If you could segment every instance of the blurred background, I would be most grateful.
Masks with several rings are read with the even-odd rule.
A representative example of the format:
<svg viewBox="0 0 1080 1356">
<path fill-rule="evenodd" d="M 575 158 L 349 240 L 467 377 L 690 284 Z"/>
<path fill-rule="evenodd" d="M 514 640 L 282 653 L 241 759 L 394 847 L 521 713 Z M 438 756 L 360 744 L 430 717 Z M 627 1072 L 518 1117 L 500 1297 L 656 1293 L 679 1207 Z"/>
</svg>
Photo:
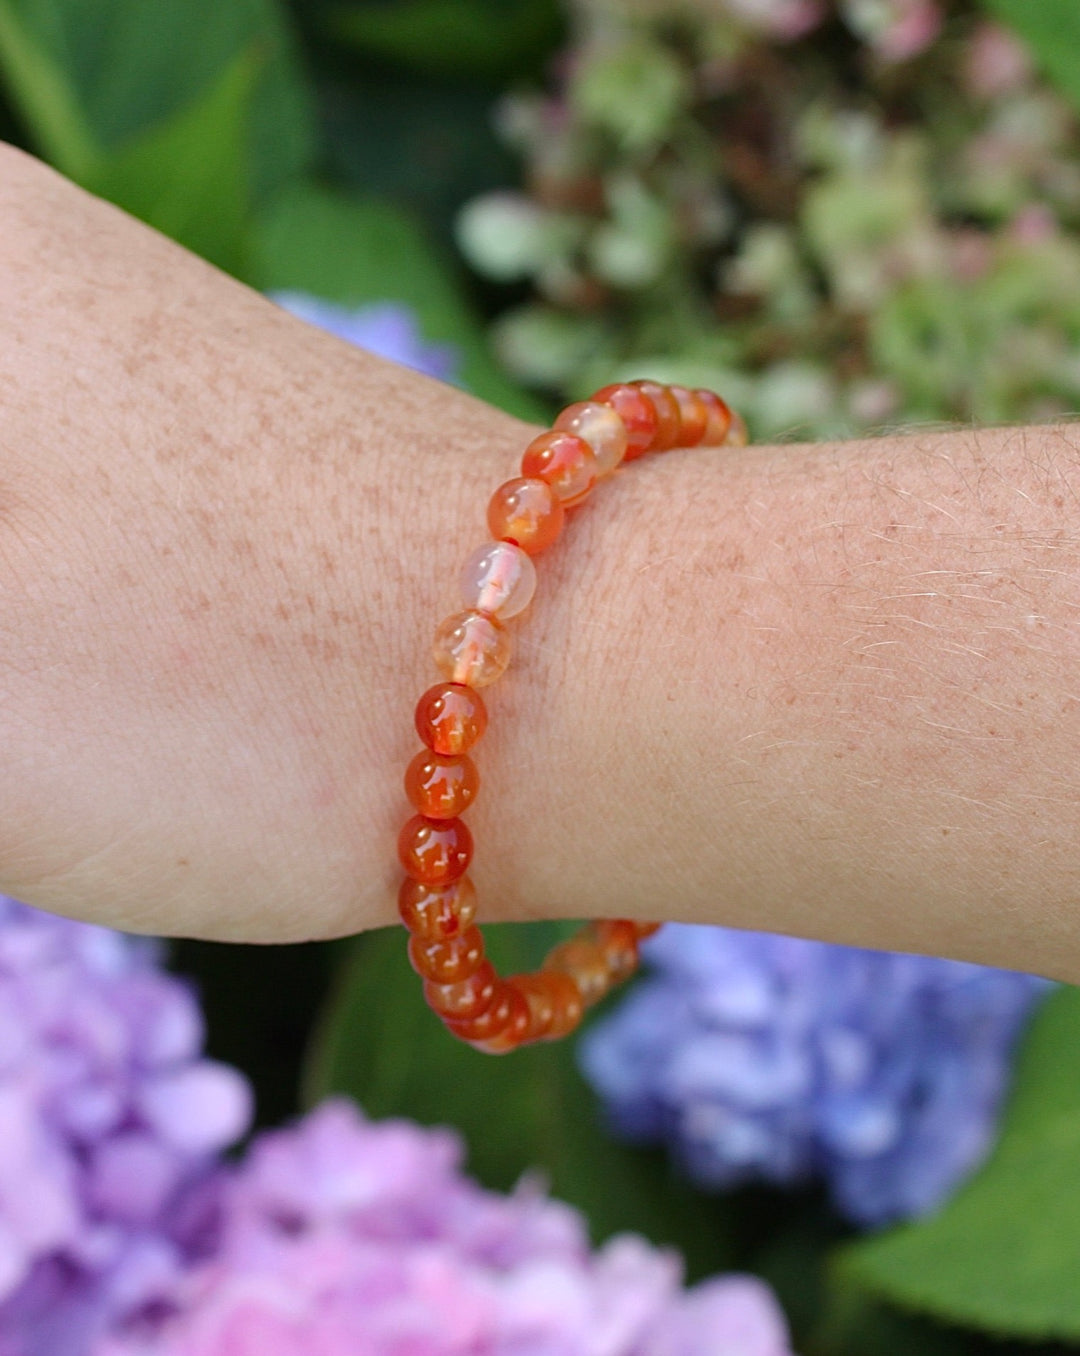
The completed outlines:
<svg viewBox="0 0 1080 1356">
<path fill-rule="evenodd" d="M 1075 0 L 124 0 L 0 0 L 0 133 L 309 320 L 538 422 L 608 381 L 644 376 L 717 389 L 745 414 L 755 440 L 821 439 L 926 425 L 1049 421 L 1080 405 L 1080 9 Z M 370 1114 L 457 1127 L 475 1178 L 504 1193 L 528 1173 L 581 1212 L 594 1246 L 625 1229 L 679 1252 L 691 1281 L 735 1270 L 763 1276 L 785 1309 L 795 1349 L 809 1356 L 983 1356 L 1080 1350 L 1080 1006 L 1073 991 L 969 966 L 695 928 L 667 928 L 650 947 L 642 980 L 609 1001 L 584 1039 L 492 1061 L 455 1045 L 425 1013 L 397 931 L 338 943 L 261 949 L 184 942 L 137 964 L 190 977 L 205 1019 L 207 1054 L 253 1087 L 256 1129 L 279 1125 L 342 1092 Z M 0 1354 L 59 1356 L 100 1350 L 40 1327 L 48 1287 L 73 1274 L 72 1253 L 22 1227 L 19 1265 L 0 1265 Z M 782 1348 L 698 1334 L 651 1347 L 632 1337 L 515 1347 L 469 1345 L 442 1329 L 442 1345 L 371 1345 L 378 1354 L 765 1356 Z M 535 965 L 559 928 L 490 929 L 499 968 Z M 82 1173 L 91 1157 L 84 1131 L 63 1130 L 62 1149 Z M 0 1251 L 14 1218 L 0 1144 Z M 79 1211 L 101 1224 L 101 1185 L 79 1187 Z M 38 973 L 24 946 L 0 977 Z M 175 1351 L 234 1356 L 226 1340 Z M 47 1027 L 37 1058 L 71 1040 Z M 168 1349 L 151 1345 L 100 1347 L 105 1356 Z M 15 909 L 6 926 L 49 929 Z M 241 1117 L 210 1154 L 242 1137 Z M 32 1116 L 56 1118 L 35 1089 Z"/>
</svg>

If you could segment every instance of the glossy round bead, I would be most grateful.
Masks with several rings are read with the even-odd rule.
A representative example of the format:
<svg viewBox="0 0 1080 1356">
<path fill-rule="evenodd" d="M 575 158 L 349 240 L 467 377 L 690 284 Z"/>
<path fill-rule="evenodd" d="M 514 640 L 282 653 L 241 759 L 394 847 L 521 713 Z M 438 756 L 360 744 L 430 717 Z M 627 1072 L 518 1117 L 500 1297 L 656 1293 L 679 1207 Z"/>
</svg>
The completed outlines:
<svg viewBox="0 0 1080 1356">
<path fill-rule="evenodd" d="M 693 394 L 704 404 L 708 413 L 708 417 L 704 436 L 702 442 L 709 446 L 720 446 L 724 444 L 732 422 L 732 413 L 726 402 L 713 392 L 698 388 Z"/>
<path fill-rule="evenodd" d="M 528 554 L 517 545 L 503 541 L 494 541 L 478 548 L 468 557 L 461 574 L 461 591 L 466 606 L 494 616 L 503 621 L 518 615 L 527 608 L 533 597 L 536 585 L 536 570 Z"/>
<path fill-rule="evenodd" d="M 472 836 L 465 823 L 459 819 L 436 821 L 417 815 L 406 822 L 400 833 L 398 843 L 399 859 L 407 874 L 417 880 L 436 885 L 448 884 L 460 878 L 466 871 L 472 856 L 473 846 Z"/>
<path fill-rule="evenodd" d="M 669 388 L 679 407 L 680 421 L 679 446 L 688 448 L 698 445 L 704 437 L 708 422 L 709 412 L 704 403 L 692 391 L 682 386 L 674 385 Z"/>
<path fill-rule="evenodd" d="M 591 399 L 595 402 L 609 405 L 620 417 L 626 427 L 628 442 L 625 460 L 629 461 L 635 459 L 651 449 L 658 429 L 659 419 L 656 408 L 645 394 L 632 384 L 614 384 L 605 387 L 595 393 Z"/>
<path fill-rule="evenodd" d="M 678 403 L 668 387 L 657 382 L 649 380 L 642 380 L 631 383 L 649 398 L 657 413 L 657 429 L 652 442 L 651 450 L 658 451 L 668 450 L 678 445 L 681 426 L 681 417 Z"/>
<path fill-rule="evenodd" d="M 538 478 L 548 483 L 562 502 L 564 508 L 571 507 L 583 501 L 595 484 L 597 477 L 597 461 L 592 449 L 584 439 L 562 430 L 554 430 L 540 435 L 528 445 L 522 459 L 521 468 L 523 476 Z"/>
<path fill-rule="evenodd" d="M 559 413 L 554 424 L 555 429 L 565 431 L 583 439 L 593 451 L 596 461 L 598 477 L 609 475 L 622 462 L 627 446 L 626 426 L 611 407 L 595 402 L 578 402 L 567 407 Z"/>
<path fill-rule="evenodd" d="M 477 972 L 485 959 L 483 938 L 478 928 L 471 927 L 457 937 L 445 939 L 426 939 L 413 935 L 408 942 L 408 958 L 419 975 L 438 984 L 450 985 L 462 982 Z"/>
<path fill-rule="evenodd" d="M 500 1053 L 511 1049 L 520 1044 L 527 1034 L 530 1018 L 529 1007 L 522 993 L 503 981 L 499 981 L 493 1001 L 482 1014 L 470 1020 L 447 1020 L 447 1026 L 455 1035 L 491 1053 Z"/>
<path fill-rule="evenodd" d="M 424 997 L 431 1009 L 445 1021 L 456 1020 L 470 1020 L 479 1016 L 493 1003 L 501 984 L 492 965 L 486 959 L 468 979 L 455 984 L 439 984 L 425 979 L 423 986 Z"/>
<path fill-rule="evenodd" d="M 468 877 L 464 876 L 446 886 L 434 886 L 407 876 L 402 882 L 398 897 L 398 910 L 402 921 L 410 931 L 421 937 L 432 940 L 445 939 L 459 935 L 471 926 L 476 914 L 476 891 Z"/>
<path fill-rule="evenodd" d="M 611 979 L 603 952 L 586 931 L 555 947 L 544 961 L 544 968 L 564 972 L 572 977 L 580 991 L 584 1004 L 589 1007 L 600 1000 L 611 986 Z"/>
<path fill-rule="evenodd" d="M 527 1001 L 520 991 L 510 988 L 509 993 L 510 1017 L 501 1030 L 487 1040 L 472 1038 L 471 1043 L 477 1050 L 490 1054 L 507 1054 L 528 1041 L 531 1022 L 531 1011 Z"/>
<path fill-rule="evenodd" d="M 550 546 L 559 536 L 566 518 L 562 502 L 551 486 L 545 481 L 536 477 L 516 477 L 499 486 L 492 497 L 487 510 L 488 525 L 495 539 L 513 542 L 530 555 L 534 555 Z"/>
<path fill-rule="evenodd" d="M 507 979 L 507 984 L 522 993 L 529 1007 L 530 1019 L 527 1037 L 529 1041 L 543 1039 L 547 1037 L 555 1021 L 555 1003 L 547 972 L 515 974 Z"/>
<path fill-rule="evenodd" d="M 464 753 L 475 745 L 486 729 L 487 717 L 486 707 L 479 693 L 464 685 L 442 682 L 428 689 L 419 700 L 415 714 L 415 726 L 423 742 L 436 752 L 445 755 L 455 755 Z"/>
<path fill-rule="evenodd" d="M 730 424 L 725 441 L 725 445 L 741 447 L 747 445 L 749 438 L 747 427 L 741 415 L 733 411 Z"/>
<path fill-rule="evenodd" d="M 437 629 L 433 650 L 435 663 L 451 682 L 475 688 L 489 685 L 498 679 L 507 667 L 510 657 L 510 643 L 508 635 L 498 621 L 479 611 L 469 610 L 457 613 L 445 619 Z"/>
<path fill-rule="evenodd" d="M 556 970 L 545 970 L 540 972 L 552 1001 L 554 1013 L 551 1025 L 544 1039 L 555 1040 L 567 1035 L 579 1025 L 584 1013 L 584 1004 L 580 990 L 572 976 L 564 972 Z"/>
<path fill-rule="evenodd" d="M 612 984 L 618 984 L 629 978 L 638 967 L 638 932 L 635 923 L 625 920 L 600 920 L 590 925 L 589 932 L 602 955 Z"/>
<path fill-rule="evenodd" d="M 471 805 L 479 788 L 479 775 L 469 755 L 445 756 L 426 749 L 416 755 L 406 770 L 404 784 L 407 797 L 419 813 L 428 818 L 441 820 L 455 818 Z"/>
</svg>

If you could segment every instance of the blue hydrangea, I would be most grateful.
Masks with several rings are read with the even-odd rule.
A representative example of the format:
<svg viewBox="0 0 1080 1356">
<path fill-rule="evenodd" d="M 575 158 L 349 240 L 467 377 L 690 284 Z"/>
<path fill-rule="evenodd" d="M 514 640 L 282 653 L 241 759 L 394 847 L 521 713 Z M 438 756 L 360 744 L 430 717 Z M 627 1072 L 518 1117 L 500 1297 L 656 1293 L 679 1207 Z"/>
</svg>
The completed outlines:
<svg viewBox="0 0 1080 1356">
<path fill-rule="evenodd" d="M 399 303 L 389 302 L 357 307 L 345 307 L 305 293 L 295 292 L 272 293 L 272 299 L 295 316 L 365 350 L 443 381 L 454 381 L 457 368 L 457 351 L 452 345 L 431 344 L 424 341 L 415 315 L 409 307 Z"/>
<path fill-rule="evenodd" d="M 580 1046 L 584 1071 L 602 1098 L 614 1131 L 637 1142 L 668 1142 L 689 1175 L 703 1186 L 721 1189 L 756 1180 L 786 1185 L 824 1178 L 841 1213 L 867 1227 L 919 1215 L 933 1208 L 979 1164 L 992 1145 L 999 1108 L 1008 1085 L 1013 1047 L 1033 1004 L 1049 985 L 1034 977 L 934 958 L 894 954 L 721 928 L 669 925 L 643 948 L 651 970 L 608 1017 L 595 1024 Z"/>
</svg>

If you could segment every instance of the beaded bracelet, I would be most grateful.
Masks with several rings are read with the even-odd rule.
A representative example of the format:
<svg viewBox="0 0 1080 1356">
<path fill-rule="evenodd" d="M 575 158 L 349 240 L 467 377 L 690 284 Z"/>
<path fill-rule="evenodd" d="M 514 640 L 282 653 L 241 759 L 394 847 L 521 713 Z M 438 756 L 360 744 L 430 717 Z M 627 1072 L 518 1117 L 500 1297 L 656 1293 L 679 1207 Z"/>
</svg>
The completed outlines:
<svg viewBox="0 0 1080 1356">
<path fill-rule="evenodd" d="M 466 609 L 447 618 L 437 629 L 433 655 L 446 680 L 425 691 L 416 708 L 415 726 L 426 747 L 412 760 L 405 774 L 405 791 L 416 812 L 399 834 L 398 855 L 407 874 L 398 894 L 399 915 L 411 934 L 407 953 L 422 980 L 425 999 L 451 1032 L 482 1052 L 504 1053 L 524 1043 L 561 1038 L 579 1024 L 584 1010 L 636 970 L 639 942 L 661 924 L 598 919 L 552 950 L 538 972 L 499 978 L 485 955 L 483 938 L 475 923 L 477 895 L 466 873 L 473 851 L 472 835 L 459 816 L 475 800 L 480 780 L 468 752 L 484 733 L 488 716 L 478 689 L 494 682 L 508 666 L 511 645 L 503 623 L 526 609 L 536 588 L 532 557 L 553 543 L 562 529 L 565 510 L 581 504 L 599 480 L 649 451 L 701 445 L 745 445 L 747 432 L 742 420 L 713 392 L 641 381 L 604 387 L 588 401 L 571 405 L 559 414 L 552 429 L 534 439 L 523 454 L 522 475 L 499 486 L 488 505 L 487 520 L 494 540 L 471 554 L 460 577 Z"/>
</svg>

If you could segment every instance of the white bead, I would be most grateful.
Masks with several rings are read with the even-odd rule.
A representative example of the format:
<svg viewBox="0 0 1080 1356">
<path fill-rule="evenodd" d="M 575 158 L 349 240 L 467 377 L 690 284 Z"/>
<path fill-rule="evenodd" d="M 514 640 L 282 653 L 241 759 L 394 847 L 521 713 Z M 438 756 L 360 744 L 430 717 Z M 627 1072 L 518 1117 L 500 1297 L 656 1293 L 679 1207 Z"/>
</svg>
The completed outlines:
<svg viewBox="0 0 1080 1356">
<path fill-rule="evenodd" d="M 528 554 L 515 544 L 507 542 L 493 542 L 480 547 L 470 555 L 463 568 L 461 576 L 461 590 L 466 605 L 494 616 L 501 621 L 520 614 L 532 600 L 536 583 L 535 567 Z"/>
</svg>

